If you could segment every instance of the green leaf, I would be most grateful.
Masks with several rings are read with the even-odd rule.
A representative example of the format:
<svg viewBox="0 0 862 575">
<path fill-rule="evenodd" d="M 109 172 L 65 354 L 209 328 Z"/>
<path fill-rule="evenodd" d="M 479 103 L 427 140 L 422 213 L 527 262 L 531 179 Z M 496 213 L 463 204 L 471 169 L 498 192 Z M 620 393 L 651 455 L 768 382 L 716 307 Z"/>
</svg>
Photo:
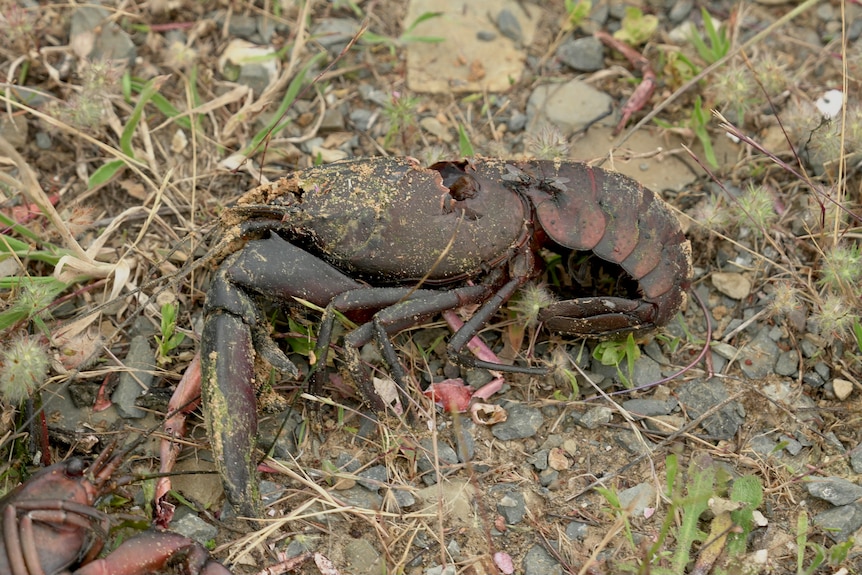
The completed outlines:
<svg viewBox="0 0 862 575">
<path fill-rule="evenodd" d="M 195 504 L 189 500 L 185 498 L 182 494 L 174 490 L 170 490 L 170 494 L 180 503 L 186 506 L 195 511 L 199 511 L 199 507 Z"/>
<path fill-rule="evenodd" d="M 272 114 L 271 119 L 261 130 L 257 132 L 251 142 L 242 152 L 247 155 L 258 149 L 258 146 L 273 132 L 273 128 L 279 124 L 288 108 L 292 105 L 304 84 L 307 73 L 314 66 L 327 54 L 319 53 L 312 58 L 294 77 L 289 86 L 277 110 Z M 287 124 L 286 121 L 282 126 Z"/>
<path fill-rule="evenodd" d="M 444 12 L 425 12 L 418 17 L 407 27 L 402 36 L 406 35 L 412 32 L 417 26 L 426 21 L 442 16 Z"/>
<path fill-rule="evenodd" d="M 137 102 L 123 130 L 120 140 L 120 147 L 128 157 L 134 158 L 134 151 L 131 145 L 131 141 L 135 131 L 142 117 L 145 105 L 149 102 L 158 91 L 163 83 L 169 79 L 169 75 L 155 76 L 146 83 L 141 91 Z"/>
<path fill-rule="evenodd" d="M 160 94 L 154 94 L 152 98 L 152 102 L 154 105 L 161 113 L 170 118 L 174 118 L 179 126 L 186 129 L 191 129 L 191 120 L 187 117 L 176 117 L 180 115 L 180 111 L 169 102 L 165 97 Z"/>
<path fill-rule="evenodd" d="M 88 184 L 88 189 L 93 189 L 106 183 L 112 179 L 120 169 L 126 165 L 125 161 L 117 159 L 107 162 L 91 174 Z"/>
<path fill-rule="evenodd" d="M 589 0 L 579 0 L 576 2 L 573 0 L 566 0 L 565 3 L 566 11 L 568 15 L 568 23 L 573 29 L 578 28 L 589 15 L 592 8 L 592 2 Z"/>
<path fill-rule="evenodd" d="M 599 342 L 595 347 L 592 356 L 603 365 L 610 366 L 618 366 L 626 356 L 627 349 L 625 344 L 619 341 L 610 340 Z"/>
<path fill-rule="evenodd" d="M 642 11 L 636 7 L 627 7 L 624 18 L 621 23 L 622 27 L 613 34 L 614 38 L 622 41 L 632 46 L 638 46 L 649 40 L 656 30 L 658 26 L 658 18 L 654 15 L 644 15 Z"/>
<path fill-rule="evenodd" d="M 474 149 L 469 139 L 469 137 L 463 125 L 459 123 L 458 127 L 459 137 L 459 151 L 461 157 L 471 157 L 475 155 Z"/>
<path fill-rule="evenodd" d="M 26 320 L 28 317 L 28 313 L 23 310 L 8 310 L 0 313 L 0 330 L 4 330 L 19 322 Z"/>
<path fill-rule="evenodd" d="M 693 458 L 688 470 L 688 479 L 686 483 L 686 496 L 682 503 L 682 522 L 677 533 L 677 547 L 672 562 L 674 572 L 683 573 L 690 557 L 691 547 L 695 541 L 702 540 L 703 536 L 698 528 L 699 518 L 708 507 L 708 502 L 714 491 L 716 467 L 708 455 L 700 455 Z"/>
<path fill-rule="evenodd" d="M 850 551 L 854 546 L 855 542 L 853 538 L 849 538 L 849 539 L 841 543 L 834 545 L 829 551 L 829 561 L 830 565 L 837 566 L 845 561 Z"/>
<path fill-rule="evenodd" d="M 431 36 L 416 36 L 407 34 L 400 37 L 400 41 L 405 44 L 413 42 L 428 43 L 441 43 L 447 40 L 443 37 Z"/>
<path fill-rule="evenodd" d="M 14 232 L 23 236 L 38 244 L 42 244 L 42 238 L 25 226 L 4 214 L 0 213 L 0 224 Z M 5 245 L 0 245 L 0 251 L 7 251 Z M 8 239 L 16 239 L 9 236 L 3 235 Z"/>
<path fill-rule="evenodd" d="M 692 29 L 689 39 L 702 59 L 709 64 L 716 62 L 727 54 L 730 48 L 730 41 L 723 26 L 716 27 L 711 16 L 706 9 L 702 8 L 702 15 L 704 26 L 704 31 L 709 41 L 709 45 L 703 40 L 695 29 Z"/>
<path fill-rule="evenodd" d="M 691 124 L 692 128 L 704 149 L 704 153 L 706 160 L 713 169 L 719 168 L 718 164 L 707 127 L 710 117 L 702 107 L 702 102 L 700 96 L 697 96 L 691 118 Z"/>
<path fill-rule="evenodd" d="M 862 324 L 858 319 L 854 320 L 853 329 L 857 345 L 858 350 L 862 353 Z"/>
<path fill-rule="evenodd" d="M 121 80 L 121 89 L 124 99 L 127 103 L 131 103 L 132 99 L 133 81 L 131 74 L 127 68 L 123 74 Z"/>
<path fill-rule="evenodd" d="M 712 54 L 716 61 L 720 59 L 726 54 L 730 47 L 730 43 L 723 26 L 716 27 L 710 15 L 706 9 L 702 7 L 701 10 L 704 23 L 704 28 L 710 41 Z"/>
<path fill-rule="evenodd" d="M 732 557 L 742 556 L 745 552 L 749 534 L 755 528 L 753 512 L 763 503 L 763 487 L 759 478 L 752 475 L 747 475 L 734 480 L 731 496 L 732 501 L 746 503 L 744 507 L 731 512 L 731 518 L 734 524 L 741 531 L 728 534 L 727 545 L 727 552 Z"/>
</svg>

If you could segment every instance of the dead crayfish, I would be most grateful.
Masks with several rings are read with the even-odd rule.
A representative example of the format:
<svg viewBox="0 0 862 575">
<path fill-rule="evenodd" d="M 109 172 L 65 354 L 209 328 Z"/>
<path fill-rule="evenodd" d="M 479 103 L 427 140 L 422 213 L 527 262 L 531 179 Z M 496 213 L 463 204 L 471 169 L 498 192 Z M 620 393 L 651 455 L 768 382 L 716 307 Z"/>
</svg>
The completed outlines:
<svg viewBox="0 0 862 575">
<path fill-rule="evenodd" d="M 106 451 L 88 468 L 81 458 L 73 458 L 43 469 L 1 499 L 3 544 L 0 548 L 0 573 L 11 575 L 144 575 L 163 569 L 168 565 L 182 564 L 189 575 L 230 575 L 230 570 L 210 559 L 206 550 L 197 542 L 178 534 L 167 532 L 148 531 L 125 541 L 115 550 L 103 558 L 97 558 L 102 549 L 108 530 L 108 517 L 93 506 L 108 484 L 111 475 L 120 462 L 118 457 L 110 458 Z"/>
<path fill-rule="evenodd" d="M 447 353 L 458 364 L 534 374 L 546 374 L 545 368 L 489 364 L 461 353 L 466 344 L 519 288 L 543 272 L 540 247 L 564 254 L 586 251 L 622 268 L 638 285 L 639 297 L 592 297 L 560 301 L 541 311 L 540 319 L 550 330 L 590 337 L 662 326 L 673 318 L 685 300 L 691 274 L 691 248 L 670 208 L 655 194 L 626 176 L 574 162 L 476 159 L 422 166 L 412 158 L 369 158 L 341 162 L 297 172 L 247 192 L 224 214 L 223 260 L 208 291 L 201 342 L 202 394 L 212 448 L 230 500 L 244 515 L 259 515 L 253 454 L 257 422 L 254 386 L 256 355 L 294 377 L 298 371 L 270 337 L 260 309 L 260 299 L 288 303 L 299 297 L 325 308 L 316 349 L 317 366 L 325 365 L 336 310 L 363 324 L 344 338 L 347 363 L 362 394 L 378 410 L 385 409 L 359 359 L 357 349 L 375 339 L 397 382 L 403 386 L 405 375 L 388 336 L 441 312 L 476 303 L 480 308 L 450 340 Z"/>
</svg>

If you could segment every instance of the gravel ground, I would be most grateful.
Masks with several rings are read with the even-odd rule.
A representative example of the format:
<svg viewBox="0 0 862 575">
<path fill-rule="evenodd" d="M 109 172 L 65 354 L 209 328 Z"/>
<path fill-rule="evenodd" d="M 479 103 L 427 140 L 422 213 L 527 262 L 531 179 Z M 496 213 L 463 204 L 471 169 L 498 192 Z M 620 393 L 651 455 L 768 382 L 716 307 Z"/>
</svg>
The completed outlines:
<svg viewBox="0 0 862 575">
<path fill-rule="evenodd" d="M 424 162 L 461 156 L 467 141 L 482 157 L 565 157 L 622 172 L 657 192 L 676 209 L 693 247 L 694 279 L 689 303 L 669 326 L 616 345 L 563 338 L 524 319 L 525 294 L 494 318 L 481 338 L 505 360 L 553 367 L 550 376 L 509 375 L 490 400 L 507 419 L 492 426 L 440 411 L 414 389 L 414 418 L 372 417 L 356 398 L 337 346 L 327 389 L 306 396 L 301 382 L 275 375 L 260 398 L 261 442 L 273 454 L 261 485 L 270 524 L 262 529 L 236 518 L 225 502 L 198 412 L 177 468 L 174 529 L 209 545 L 237 573 L 253 573 L 309 550 L 324 555 L 343 573 L 743 573 L 794 573 L 816 565 L 818 549 L 847 550 L 817 572 L 862 572 L 862 556 L 851 540 L 862 526 L 859 336 L 859 220 L 862 108 L 859 102 L 862 13 L 858 4 L 815 2 L 790 22 L 779 20 L 796 7 L 771 0 L 738 7 L 728 2 L 595 2 L 587 17 L 571 26 L 561 2 L 419 0 L 264 4 L 180 1 L 102 5 L 0 4 L 2 70 L 9 82 L 0 134 L 22 158 L 1 150 L 5 188 L 34 175 L 64 223 L 22 216 L 31 200 L 9 193 L 3 212 L 26 226 L 3 234 L 25 242 L 17 257 L 0 262 L 6 277 L 51 277 L 56 259 L 33 256 L 71 245 L 57 231 L 64 227 L 91 253 L 65 263 L 67 289 L 48 293 L 52 318 L 20 315 L 23 288 L 6 291 L 8 330 L 2 384 L 11 378 L 13 339 L 50 341 L 51 364 L 30 400 L 3 393 L 7 490 L 44 454 L 96 453 L 112 435 L 150 432 L 162 421 L 167 399 L 197 347 L 210 264 L 189 270 L 189 261 L 204 261 L 217 215 L 238 194 L 291 170 L 353 157 L 408 154 Z M 393 338 L 401 361 L 421 387 L 459 377 L 476 390 L 495 378 L 488 370 L 457 367 L 446 360 L 447 327 L 439 318 Z M 645 36 L 634 49 L 645 57 L 658 85 L 625 128 L 653 112 L 656 118 L 635 131 L 616 132 L 625 105 L 647 69 L 610 48 L 596 31 Z M 274 331 L 304 375 L 308 370 L 308 330 L 317 330 L 319 314 L 296 305 L 279 315 Z M 177 328 L 188 337 L 164 353 L 156 346 L 165 302 L 177 303 Z M 156 470 L 158 431 L 128 466 L 140 474 Z M 21 424 L 43 404 L 51 443 L 29 441 L 40 432 Z M 709 110 L 718 109 L 748 144 L 730 139 Z M 693 76 L 725 52 L 734 52 L 700 82 Z M 306 86 L 295 101 L 282 100 L 303 73 Z M 366 345 L 361 359 L 380 366 L 379 350 Z M 147 513 L 136 483 L 132 513 Z M 142 284 L 158 305 L 130 293 Z M 136 105 L 152 87 L 159 92 L 141 110 Z M 726 34 L 710 42 L 709 23 Z M 307 561 L 299 572 L 323 570 Z M 707 39 L 699 52 L 691 35 Z"/>
</svg>

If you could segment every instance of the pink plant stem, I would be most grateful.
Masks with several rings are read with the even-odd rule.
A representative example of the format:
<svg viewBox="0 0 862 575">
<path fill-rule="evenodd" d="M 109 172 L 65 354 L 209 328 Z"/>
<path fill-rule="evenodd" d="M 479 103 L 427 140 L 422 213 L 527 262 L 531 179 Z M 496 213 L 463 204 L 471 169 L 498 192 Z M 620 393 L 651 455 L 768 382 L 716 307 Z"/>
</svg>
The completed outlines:
<svg viewBox="0 0 862 575">
<path fill-rule="evenodd" d="M 608 46 L 624 55 L 634 67 L 640 71 L 643 79 L 621 110 L 621 119 L 612 134 L 617 135 L 621 132 L 634 112 L 641 110 L 649 100 L 654 92 L 657 84 L 656 76 L 648 59 L 641 54 L 604 31 L 596 31 L 594 36 Z"/>
</svg>

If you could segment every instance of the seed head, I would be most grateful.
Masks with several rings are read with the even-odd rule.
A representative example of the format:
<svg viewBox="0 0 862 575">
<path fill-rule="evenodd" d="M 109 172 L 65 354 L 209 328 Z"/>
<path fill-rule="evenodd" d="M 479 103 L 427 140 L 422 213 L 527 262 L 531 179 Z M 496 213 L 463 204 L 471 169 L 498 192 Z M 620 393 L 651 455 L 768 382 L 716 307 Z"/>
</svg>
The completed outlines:
<svg viewBox="0 0 862 575">
<path fill-rule="evenodd" d="M 529 283 L 521 290 L 519 298 L 509 306 L 516 313 L 524 324 L 530 326 L 535 326 L 538 321 L 538 314 L 544 308 L 554 303 L 555 299 L 545 286 L 532 283 Z"/>
<path fill-rule="evenodd" d="M 738 198 L 738 208 L 737 220 L 741 226 L 750 228 L 755 236 L 759 236 L 777 220 L 778 215 L 775 209 L 772 196 L 768 189 L 762 186 L 750 185 L 742 196 Z"/>
<path fill-rule="evenodd" d="M 787 67 L 779 58 L 772 54 L 765 54 L 760 60 L 757 65 L 757 77 L 767 94 L 773 98 L 786 90 L 790 83 L 790 76 L 787 71 Z"/>
<path fill-rule="evenodd" d="M 802 309 L 802 304 L 799 297 L 798 289 L 788 282 L 780 282 L 775 284 L 772 299 L 769 303 L 769 310 L 770 316 L 786 316 Z"/>
<path fill-rule="evenodd" d="M 569 143 L 558 128 L 551 124 L 544 124 L 536 134 L 528 134 L 525 138 L 525 148 L 528 153 L 541 160 L 551 160 L 565 157 L 568 153 L 569 149 Z"/>
<path fill-rule="evenodd" d="M 722 197 L 718 195 L 710 195 L 698 204 L 695 208 L 695 214 L 694 218 L 697 223 L 704 228 L 711 231 L 725 232 L 730 225 L 730 215 Z"/>
<path fill-rule="evenodd" d="M 25 9 L 16 2 L 0 2 L 0 28 L 4 31 L 0 38 L 0 42 L 6 47 L 12 48 L 24 53 L 34 45 L 37 33 L 36 29 L 37 11 Z"/>
<path fill-rule="evenodd" d="M 49 356 L 47 350 L 37 341 L 25 335 L 17 337 L 10 342 L 9 346 L 0 351 L 0 361 L 2 365 L 0 369 L 0 392 L 6 401 L 13 405 L 17 405 L 30 396 L 37 386 L 41 384 L 47 375 L 49 363 Z"/>
<path fill-rule="evenodd" d="M 710 94 L 727 115 L 735 115 L 737 124 L 742 124 L 746 113 L 759 103 L 757 97 L 758 88 L 748 68 L 739 64 L 732 64 L 718 73 L 713 74 L 710 78 L 709 90 Z"/>
<path fill-rule="evenodd" d="M 806 144 L 813 132 L 819 128 L 823 122 L 822 114 L 818 111 L 814 104 L 806 100 L 801 101 L 793 100 L 789 105 L 786 114 L 782 115 L 785 126 L 793 142 L 796 146 Z"/>
<path fill-rule="evenodd" d="M 21 282 L 21 288 L 11 309 L 20 312 L 29 319 L 37 318 L 46 319 L 50 316 L 47 310 L 48 306 L 52 303 L 55 298 L 65 287 L 62 283 L 54 281 L 44 281 L 30 280 Z"/>
<path fill-rule="evenodd" d="M 822 285 L 838 290 L 843 288 L 854 287 L 862 276 L 862 269 L 860 265 L 862 261 L 862 255 L 859 249 L 859 245 L 836 245 L 829 251 L 824 253 L 820 281 Z"/>
<path fill-rule="evenodd" d="M 855 153 L 862 152 L 862 106 L 852 106 L 854 107 L 848 108 L 845 129 L 846 144 L 849 151 Z"/>
<path fill-rule="evenodd" d="M 831 340 L 838 339 L 842 339 L 850 333 L 854 322 L 859 319 L 852 313 L 845 300 L 841 296 L 833 294 L 828 294 L 824 299 L 820 308 L 812 317 L 813 322 L 819 327 L 821 336 Z"/>
</svg>

